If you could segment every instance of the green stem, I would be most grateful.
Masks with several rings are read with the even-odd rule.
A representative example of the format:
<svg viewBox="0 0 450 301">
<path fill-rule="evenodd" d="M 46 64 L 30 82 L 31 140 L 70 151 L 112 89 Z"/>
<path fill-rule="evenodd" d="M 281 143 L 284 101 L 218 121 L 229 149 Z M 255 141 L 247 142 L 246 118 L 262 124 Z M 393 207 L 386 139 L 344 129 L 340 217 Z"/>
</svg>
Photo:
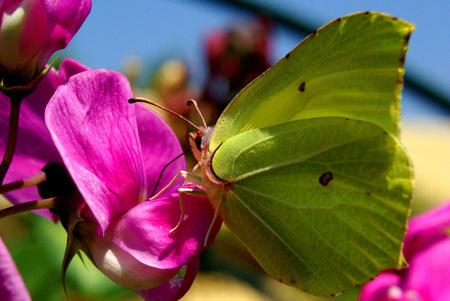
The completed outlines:
<svg viewBox="0 0 450 301">
<path fill-rule="evenodd" d="M 19 125 L 19 119 L 20 107 L 23 97 L 18 97 L 10 96 L 10 115 L 9 124 L 8 137 L 6 149 L 4 153 L 3 159 L 0 166 L 0 185 L 2 185 L 8 170 L 13 158 L 15 150 Z"/>
</svg>

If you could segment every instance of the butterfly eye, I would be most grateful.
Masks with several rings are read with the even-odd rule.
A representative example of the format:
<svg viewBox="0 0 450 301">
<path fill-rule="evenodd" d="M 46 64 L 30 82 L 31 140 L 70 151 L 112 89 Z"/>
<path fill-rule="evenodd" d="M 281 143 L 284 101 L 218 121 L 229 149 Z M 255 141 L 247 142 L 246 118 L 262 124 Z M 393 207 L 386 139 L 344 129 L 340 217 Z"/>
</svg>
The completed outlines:
<svg viewBox="0 0 450 301">
<path fill-rule="evenodd" d="M 201 146 L 202 148 L 202 137 L 198 135 L 197 135 L 194 140 L 195 142 L 195 143 L 197 150 L 201 151 L 202 150 Z"/>
</svg>

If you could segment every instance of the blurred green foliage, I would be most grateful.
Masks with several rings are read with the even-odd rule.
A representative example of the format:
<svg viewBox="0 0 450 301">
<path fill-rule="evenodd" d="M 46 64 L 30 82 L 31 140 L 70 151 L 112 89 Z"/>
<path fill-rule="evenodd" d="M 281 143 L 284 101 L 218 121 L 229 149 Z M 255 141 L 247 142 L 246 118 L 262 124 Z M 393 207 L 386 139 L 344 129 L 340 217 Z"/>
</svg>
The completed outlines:
<svg viewBox="0 0 450 301">
<path fill-rule="evenodd" d="M 35 214 L 25 214 L 20 216 L 12 217 L 2 220 L 0 224 L 1 234 L 5 241 L 31 294 L 33 300 L 59 301 L 66 300 L 139 300 L 135 292 L 120 287 L 107 278 L 99 271 L 95 267 L 85 255 L 82 261 L 79 257 L 75 257 L 69 267 L 67 275 L 67 295 L 65 294 L 61 277 L 61 266 L 65 248 L 66 238 L 66 232 L 60 224 L 56 224 Z"/>
</svg>

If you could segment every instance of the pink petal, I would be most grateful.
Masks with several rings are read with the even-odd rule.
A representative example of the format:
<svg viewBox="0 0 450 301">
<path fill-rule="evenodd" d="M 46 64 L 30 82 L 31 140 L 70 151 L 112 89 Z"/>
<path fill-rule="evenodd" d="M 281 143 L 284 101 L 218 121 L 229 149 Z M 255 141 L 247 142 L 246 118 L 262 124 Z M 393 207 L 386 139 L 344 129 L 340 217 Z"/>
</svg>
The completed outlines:
<svg viewBox="0 0 450 301">
<path fill-rule="evenodd" d="M 404 243 L 404 253 L 408 262 L 411 257 L 420 250 L 429 246 L 440 239 L 448 237 L 446 231 L 450 226 L 450 202 L 437 208 L 412 218 L 409 223 L 406 237 Z"/>
<path fill-rule="evenodd" d="M 0 238 L 0 300 L 5 301 L 27 301 L 31 299 L 20 275 L 6 247 Z"/>
<path fill-rule="evenodd" d="M 141 148 L 138 135 L 134 107 L 128 104 L 127 100 L 133 96 L 127 79 L 117 72 L 102 70 L 92 70 L 81 73 L 70 78 L 68 83 L 58 88 L 47 107 L 46 114 L 46 122 L 56 146 L 64 160 L 66 166 L 101 228 L 102 232 L 106 230 L 111 220 L 121 215 L 145 199 L 146 187 L 142 162 Z"/>
<path fill-rule="evenodd" d="M 180 217 L 180 209 L 177 192 L 168 197 L 160 198 L 142 203 L 132 209 L 120 218 L 116 226 L 111 227 L 110 232 L 114 233 L 112 239 L 115 244 L 144 264 L 161 269 L 169 269 L 178 268 L 186 264 L 203 251 L 203 242 L 211 223 L 214 211 L 207 198 L 203 196 L 184 195 L 183 200 L 185 208 L 185 215 L 181 227 L 177 229 L 175 233 L 169 234 L 170 230 L 176 225 Z M 209 241 L 213 240 L 220 226 L 220 220 L 215 226 L 210 236 Z"/>
<path fill-rule="evenodd" d="M 434 243 L 427 248 L 422 249 L 420 252 L 415 254 L 413 258 L 409 260 L 409 269 L 403 286 L 405 291 L 411 290 L 418 293 L 424 301 L 428 300 L 435 301 L 446 301 L 450 300 L 450 237 L 448 234 L 446 238 Z"/>
<path fill-rule="evenodd" d="M 36 76 L 35 72 L 40 72 L 50 57 L 55 51 L 65 48 L 83 23 L 90 11 L 91 7 L 91 0 L 29 0 L 27 1 L 8 1 L 0 4 L 0 20 L 2 23 L 14 24 L 15 31 L 6 32 L 2 31 L 0 35 L 0 40 L 1 64 L 3 69 L 3 73 L 16 75 L 23 80 L 30 80 Z M 8 16 L 14 15 L 14 18 L 4 19 Z M 11 20 L 21 20 L 16 24 Z M 2 14 L 6 12 L 5 16 Z"/>
<path fill-rule="evenodd" d="M 179 267 L 171 269 L 161 269 L 143 264 L 130 254 L 124 251 L 111 241 L 111 237 L 115 234 L 111 231 L 102 237 L 98 237 L 95 233 L 83 238 L 89 249 L 89 253 L 97 268 L 103 273 L 118 284 L 124 287 L 134 290 L 143 290 L 159 286 L 173 278 L 177 274 Z"/>
<path fill-rule="evenodd" d="M 147 185 L 150 195 L 154 190 L 157 192 L 167 185 L 178 172 L 186 169 L 185 164 L 184 156 L 180 157 L 166 168 L 156 188 L 155 187 L 157 181 L 164 166 L 181 154 L 183 151 L 177 138 L 168 125 L 155 113 L 151 110 L 139 104 L 135 104 L 138 128 L 142 147 L 143 162 L 147 181 Z M 178 187 L 180 187 L 184 180 L 180 177 L 173 185 L 162 194 L 162 197 L 176 191 Z"/>
<path fill-rule="evenodd" d="M 181 272 L 184 272 L 184 275 L 177 275 L 167 282 L 162 285 L 158 287 L 140 292 L 140 295 L 147 301 L 173 301 L 181 299 L 184 296 L 191 286 L 193 282 L 198 271 L 199 261 L 196 256 L 185 268 L 183 268 Z"/>
<path fill-rule="evenodd" d="M 58 74 L 58 80 L 59 84 L 65 83 L 71 76 L 88 70 L 90 69 L 88 67 L 73 59 L 67 58 L 61 62 L 61 63 L 58 69 L 57 76 Z"/>
<path fill-rule="evenodd" d="M 40 64 L 45 64 L 53 53 L 58 50 L 65 48 L 86 19 L 91 9 L 91 0 L 62 0 L 58 1 L 50 0 L 42 0 L 44 6 L 48 15 L 49 21 L 51 24 L 55 24 L 54 28 L 49 38 L 41 52 L 40 59 Z"/>
<path fill-rule="evenodd" d="M 48 13 L 43 5 L 42 1 L 27 1 L 24 5 L 25 12 L 24 23 L 21 30 L 19 45 L 17 52 L 18 57 L 17 61 L 22 63 L 22 65 L 31 64 L 32 59 L 33 60 L 37 61 L 37 56 L 45 45 L 46 44 L 55 25 L 49 21 Z"/>
<path fill-rule="evenodd" d="M 3 3 L 7 9 L 6 14 L 2 15 L 2 20 L 0 35 L 0 63 L 2 67 L 2 74 L 12 74 L 12 76 L 24 76 L 23 80 L 29 80 L 35 75 L 37 58 L 38 54 L 51 33 L 52 27 L 48 24 L 45 10 L 40 1 L 25 1 L 25 3 L 19 3 L 15 2 Z M 5 31 L 3 27 L 10 27 L 10 29 Z M 14 82 L 14 78 L 9 78 L 9 80 Z"/>
<path fill-rule="evenodd" d="M 41 0 L 45 8 L 51 22 L 59 25 L 64 28 L 73 35 L 79 29 L 91 10 L 92 0 L 61 0 L 57 1 L 53 0 Z"/>
<path fill-rule="evenodd" d="M 399 286 L 401 282 L 400 276 L 390 272 L 383 272 L 373 280 L 365 285 L 363 287 L 361 291 L 359 301 L 390 301 L 389 292 L 391 288 L 395 288 Z"/>
<path fill-rule="evenodd" d="M 8 183 L 24 179 L 32 176 L 39 172 L 48 162 L 63 162 L 51 138 L 44 121 L 45 107 L 59 84 L 63 82 L 75 72 L 80 72 L 86 70 L 82 65 L 75 61 L 71 60 L 64 60 L 61 64 L 60 68 L 57 72 L 52 69 L 46 77 L 41 82 L 36 90 L 29 96 L 24 99 L 21 107 L 18 138 L 16 148 L 16 152 L 4 183 Z M 9 121 L 9 99 L 0 93 L 0 102 L 3 104 L 0 107 L 0 152 L 2 156 L 6 146 L 7 134 Z M 35 186 L 27 189 L 17 190 L 4 195 L 15 204 L 41 199 Z M 48 210 L 41 210 L 40 212 L 47 216 L 52 216 Z"/>
<path fill-rule="evenodd" d="M 396 272 L 396 274 L 388 272 L 382 274 L 374 280 L 364 286 L 361 295 L 361 301 L 389 300 L 389 301 L 406 300 L 441 301 L 450 300 L 450 252 L 450 237 L 449 233 L 450 225 L 450 202 L 440 207 L 412 218 L 409 223 L 409 228 L 404 243 L 404 253 L 409 265 L 406 269 Z M 385 299 L 393 289 L 397 289 L 396 297 Z"/>
<path fill-rule="evenodd" d="M 24 0 L 5 0 L 0 3 L 0 12 L 2 13 L 6 12 L 4 13 L 10 14 L 20 6 L 23 1 Z"/>
</svg>

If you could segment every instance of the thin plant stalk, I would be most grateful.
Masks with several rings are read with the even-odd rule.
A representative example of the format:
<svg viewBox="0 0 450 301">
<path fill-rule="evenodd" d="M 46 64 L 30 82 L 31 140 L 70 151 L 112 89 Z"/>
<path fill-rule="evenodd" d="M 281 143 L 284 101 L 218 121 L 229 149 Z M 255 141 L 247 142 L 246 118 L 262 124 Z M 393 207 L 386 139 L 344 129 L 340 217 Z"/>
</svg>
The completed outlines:
<svg viewBox="0 0 450 301">
<path fill-rule="evenodd" d="M 7 144 L 0 167 L 0 185 L 2 185 L 5 177 L 10 166 L 13 158 L 16 146 L 19 126 L 19 118 L 20 108 L 23 98 L 24 97 L 20 97 L 10 96 L 10 114 Z"/>
<path fill-rule="evenodd" d="M 23 203 L 11 206 L 4 209 L 0 210 L 0 219 L 8 216 L 13 215 L 24 212 L 28 212 L 32 210 L 43 209 L 48 209 L 55 208 L 56 204 L 60 198 L 58 197 L 55 197 L 51 198 Z"/>
</svg>

